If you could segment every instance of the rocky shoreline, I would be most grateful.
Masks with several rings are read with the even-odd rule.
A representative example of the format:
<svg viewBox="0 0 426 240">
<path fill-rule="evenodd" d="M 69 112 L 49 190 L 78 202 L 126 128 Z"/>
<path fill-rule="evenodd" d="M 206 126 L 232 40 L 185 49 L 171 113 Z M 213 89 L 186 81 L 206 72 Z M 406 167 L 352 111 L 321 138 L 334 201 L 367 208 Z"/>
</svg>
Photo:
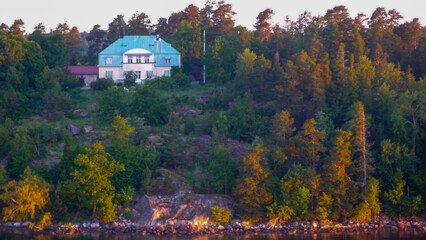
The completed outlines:
<svg viewBox="0 0 426 240">
<path fill-rule="evenodd" d="M 97 232 L 110 233 L 129 233 L 143 236 L 152 235 L 175 235 L 179 236 L 221 234 L 251 234 L 255 233 L 306 234 L 347 232 L 401 231 L 412 232 L 421 232 L 426 233 L 426 221 L 404 221 L 400 222 L 394 221 L 384 221 L 373 223 L 365 223 L 321 225 L 314 222 L 299 222 L 276 224 L 267 223 L 254 225 L 249 225 L 245 222 L 235 221 L 231 223 L 222 225 L 218 224 L 207 225 L 207 224 L 200 225 L 191 221 L 176 220 L 162 223 L 157 222 L 155 225 L 145 225 L 141 226 L 129 221 L 116 222 L 102 225 L 96 222 L 91 223 L 87 222 L 67 226 L 55 224 L 44 228 L 43 232 L 47 232 L 53 235 L 73 235 Z M 8 222 L 0 224 L 0 231 L 12 231 L 29 229 L 29 222 Z"/>
</svg>

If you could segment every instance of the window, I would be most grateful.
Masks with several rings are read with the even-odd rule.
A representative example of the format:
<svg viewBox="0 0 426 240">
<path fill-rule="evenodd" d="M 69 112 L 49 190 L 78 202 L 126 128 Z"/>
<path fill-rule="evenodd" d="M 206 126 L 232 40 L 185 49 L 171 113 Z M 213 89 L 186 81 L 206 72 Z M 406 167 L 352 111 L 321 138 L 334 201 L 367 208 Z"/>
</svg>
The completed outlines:
<svg viewBox="0 0 426 240">
<path fill-rule="evenodd" d="M 149 56 L 145 56 L 145 63 L 149 63 L 150 61 L 149 60 Z"/>
<path fill-rule="evenodd" d="M 141 71 L 135 71 L 135 72 L 137 79 L 141 79 Z"/>
<path fill-rule="evenodd" d="M 147 71 L 147 78 L 150 79 L 153 77 L 153 71 Z"/>
<path fill-rule="evenodd" d="M 123 74 L 124 79 L 125 78 L 129 72 L 130 71 L 124 71 Z"/>
<path fill-rule="evenodd" d="M 113 61 L 112 57 L 107 57 L 106 59 L 106 63 L 107 65 L 111 65 L 112 63 L 112 59 Z"/>
<path fill-rule="evenodd" d="M 128 63 L 133 63 L 133 56 L 128 56 Z"/>
<path fill-rule="evenodd" d="M 164 59 L 164 63 L 169 64 L 171 63 L 171 58 L 169 57 L 165 57 Z"/>
<path fill-rule="evenodd" d="M 136 63 L 141 63 L 141 56 L 136 56 Z"/>
<path fill-rule="evenodd" d="M 111 71 L 106 71 L 105 77 L 108 79 L 112 79 L 112 75 L 114 73 Z"/>
<path fill-rule="evenodd" d="M 164 72 L 164 76 L 170 77 L 171 75 L 171 71 L 169 70 L 165 70 Z"/>
</svg>

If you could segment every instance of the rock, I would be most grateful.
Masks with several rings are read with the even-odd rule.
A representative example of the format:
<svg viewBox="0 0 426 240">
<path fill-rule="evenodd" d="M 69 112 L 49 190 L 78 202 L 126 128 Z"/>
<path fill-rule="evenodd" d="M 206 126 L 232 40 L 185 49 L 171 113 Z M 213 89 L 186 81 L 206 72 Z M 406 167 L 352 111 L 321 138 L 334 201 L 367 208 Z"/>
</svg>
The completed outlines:
<svg viewBox="0 0 426 240">
<path fill-rule="evenodd" d="M 80 116 L 84 118 L 88 117 L 89 114 L 87 110 L 83 109 L 78 109 L 74 111 L 73 114 L 77 116 Z"/>
<path fill-rule="evenodd" d="M 219 225 L 217 229 L 221 231 L 225 229 L 224 227 L 225 226 Z"/>
<path fill-rule="evenodd" d="M 88 126 L 86 125 L 82 127 L 82 131 L 85 135 L 86 134 L 90 132 L 93 131 L 94 128 L 92 126 Z"/>
<path fill-rule="evenodd" d="M 99 228 L 100 226 L 98 222 L 93 222 L 95 223 L 91 223 L 90 226 L 92 228 Z"/>
<path fill-rule="evenodd" d="M 29 225 L 29 221 L 26 221 L 22 223 L 23 228 L 24 227 L 28 227 Z"/>
<path fill-rule="evenodd" d="M 399 229 L 404 230 L 405 228 L 405 226 L 403 222 L 398 222 L 397 226 Z"/>
<path fill-rule="evenodd" d="M 152 147 L 154 147 L 158 146 L 162 143 L 163 139 L 159 136 L 149 136 L 147 139 L 148 144 Z"/>
<path fill-rule="evenodd" d="M 77 135 L 79 133 L 80 129 L 74 125 L 70 123 L 70 124 L 67 125 L 67 131 L 73 136 Z"/>
<path fill-rule="evenodd" d="M 196 99 L 197 102 L 205 104 L 208 100 L 208 98 L 203 96 L 197 96 Z"/>
<path fill-rule="evenodd" d="M 17 227 L 21 227 L 21 223 L 20 222 L 16 222 L 12 224 L 14 225 L 12 226 Z"/>
<path fill-rule="evenodd" d="M 190 81 L 190 86 L 195 86 L 200 84 L 200 82 L 198 81 L 192 81 L 191 83 Z"/>
<path fill-rule="evenodd" d="M 90 226 L 90 224 L 86 222 L 83 222 L 82 226 L 85 228 L 91 227 Z"/>
</svg>

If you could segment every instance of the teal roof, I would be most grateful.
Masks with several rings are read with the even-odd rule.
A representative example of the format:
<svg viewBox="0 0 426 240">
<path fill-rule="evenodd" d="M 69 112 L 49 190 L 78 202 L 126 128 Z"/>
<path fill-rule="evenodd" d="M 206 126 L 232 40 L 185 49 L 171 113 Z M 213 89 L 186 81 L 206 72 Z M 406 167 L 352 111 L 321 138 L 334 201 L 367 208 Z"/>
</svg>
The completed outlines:
<svg viewBox="0 0 426 240">
<path fill-rule="evenodd" d="M 110 45 L 105 49 L 99 53 L 99 66 L 122 66 L 122 55 L 126 52 L 132 49 L 139 48 L 145 49 L 153 53 L 156 59 L 156 66 L 179 66 L 179 55 L 181 54 L 168 43 L 161 39 L 157 40 L 157 37 L 153 35 L 146 35 L 144 36 L 124 36 L 124 38 L 120 38 Z M 106 57 L 113 57 L 113 63 L 106 65 L 105 61 Z M 170 63 L 164 63 L 163 58 L 167 57 L 171 59 Z"/>
</svg>

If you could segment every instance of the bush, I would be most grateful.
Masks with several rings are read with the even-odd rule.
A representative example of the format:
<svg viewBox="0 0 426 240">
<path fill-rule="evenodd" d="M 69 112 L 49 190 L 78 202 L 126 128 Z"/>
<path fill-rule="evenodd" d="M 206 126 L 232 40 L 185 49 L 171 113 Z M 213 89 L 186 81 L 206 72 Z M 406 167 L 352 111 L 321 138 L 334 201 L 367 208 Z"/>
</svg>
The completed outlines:
<svg viewBox="0 0 426 240">
<path fill-rule="evenodd" d="M 93 82 L 91 82 L 90 87 L 94 90 L 104 90 L 109 88 L 110 87 L 115 85 L 114 81 L 110 79 L 100 78 L 99 79 Z"/>
<path fill-rule="evenodd" d="M 231 215 L 232 215 L 230 210 L 226 208 L 224 209 L 222 209 L 218 206 L 214 206 L 209 210 L 211 210 L 211 214 L 212 220 L 221 223 L 227 223 L 230 221 Z"/>
<path fill-rule="evenodd" d="M 146 80 L 145 82 L 145 86 L 153 88 L 159 91 L 162 90 L 173 90 L 177 88 L 178 87 L 177 83 L 175 79 L 170 77 L 165 77 L 158 77 L 152 80 Z"/>
</svg>

